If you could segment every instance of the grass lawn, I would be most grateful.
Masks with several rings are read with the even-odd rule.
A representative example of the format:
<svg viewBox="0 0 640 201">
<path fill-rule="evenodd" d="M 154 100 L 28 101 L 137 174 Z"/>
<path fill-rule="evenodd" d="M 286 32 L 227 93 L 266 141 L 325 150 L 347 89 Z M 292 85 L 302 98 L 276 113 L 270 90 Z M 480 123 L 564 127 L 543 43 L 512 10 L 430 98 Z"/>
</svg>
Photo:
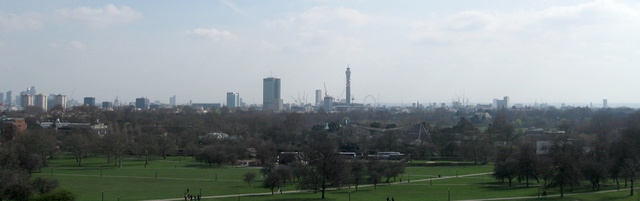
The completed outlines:
<svg viewBox="0 0 640 201">
<path fill-rule="evenodd" d="M 288 185 L 282 189 L 286 193 L 273 195 L 232 196 L 247 193 L 270 193 L 270 189 L 261 188 L 262 179 L 258 177 L 250 186 L 242 180 L 242 173 L 253 172 L 259 175 L 259 168 L 222 166 L 218 167 L 202 164 L 189 157 L 173 157 L 152 160 L 145 167 L 144 160 L 137 158 L 129 158 L 123 161 L 123 167 L 117 167 L 103 158 L 89 158 L 83 160 L 83 166 L 79 167 L 72 156 L 62 155 L 50 162 L 50 167 L 45 168 L 39 173 L 34 173 L 33 177 L 41 176 L 58 180 L 63 188 L 69 189 L 79 195 L 79 200 L 102 200 L 103 190 L 105 200 L 116 200 L 120 195 L 120 200 L 135 200 L 181 198 L 188 188 L 194 196 L 202 191 L 203 196 L 231 195 L 232 197 L 209 199 L 208 200 L 287 200 L 295 201 L 304 200 L 319 200 L 320 193 L 309 192 L 287 193 L 296 190 L 295 186 Z M 396 178 L 398 182 L 401 177 L 403 182 L 390 185 L 381 184 L 375 189 L 371 187 L 360 187 L 357 193 L 353 187 L 340 190 L 327 191 L 325 200 L 349 200 L 349 196 L 354 200 L 385 200 L 392 197 L 396 200 L 447 200 L 450 192 L 451 200 L 462 200 L 507 197 L 536 196 L 538 192 L 537 183 L 531 181 L 531 187 L 525 187 L 523 183 L 514 182 L 512 187 L 495 180 L 488 175 L 481 175 L 455 178 L 456 174 L 461 176 L 469 174 L 489 172 L 494 168 L 490 165 L 483 166 L 437 167 L 406 167 L 406 173 Z M 630 197 L 628 190 L 624 189 L 619 192 L 580 194 L 569 194 L 568 190 L 565 198 L 547 197 L 546 200 L 637 200 L 637 197 Z M 577 193 L 590 192 L 590 188 L 585 187 L 574 190 Z M 559 194 L 558 189 L 549 189 L 549 195 Z M 614 188 L 609 186 L 605 190 Z"/>
</svg>

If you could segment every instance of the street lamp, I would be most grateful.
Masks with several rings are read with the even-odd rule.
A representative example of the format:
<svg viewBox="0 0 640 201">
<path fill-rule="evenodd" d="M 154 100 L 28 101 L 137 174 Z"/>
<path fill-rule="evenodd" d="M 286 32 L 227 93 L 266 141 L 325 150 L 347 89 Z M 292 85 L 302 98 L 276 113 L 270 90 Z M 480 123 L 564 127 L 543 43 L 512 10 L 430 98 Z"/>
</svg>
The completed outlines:
<svg viewBox="0 0 640 201">
<path fill-rule="evenodd" d="M 101 200 L 104 201 L 104 189 L 102 189 L 102 195 Z"/>
</svg>

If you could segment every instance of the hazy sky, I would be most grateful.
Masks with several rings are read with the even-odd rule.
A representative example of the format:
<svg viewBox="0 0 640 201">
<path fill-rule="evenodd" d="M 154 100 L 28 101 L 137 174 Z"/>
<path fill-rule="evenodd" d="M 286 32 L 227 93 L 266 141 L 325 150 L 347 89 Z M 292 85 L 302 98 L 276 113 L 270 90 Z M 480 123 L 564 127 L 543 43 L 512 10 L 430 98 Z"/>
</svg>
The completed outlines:
<svg viewBox="0 0 640 201">
<path fill-rule="evenodd" d="M 133 102 L 136 97 L 147 97 L 152 101 L 168 102 L 170 96 L 176 95 L 179 103 L 196 102 L 225 102 L 226 92 L 235 91 L 249 104 L 262 102 L 262 79 L 271 75 L 282 79 L 282 97 L 287 103 L 306 93 L 309 102 L 313 102 L 315 89 L 327 89 L 330 96 L 345 98 L 345 71 L 348 64 L 352 71 L 352 93 L 357 104 L 368 95 L 378 96 L 381 102 L 449 102 L 464 92 L 469 101 L 490 103 L 492 99 L 510 95 L 512 103 L 554 102 L 600 104 L 606 97 L 610 103 L 640 103 L 640 4 L 636 1 L 409 1 L 101 1 L 0 1 L 0 92 L 11 90 L 16 94 L 31 86 L 36 86 L 38 93 L 74 95 L 70 98 L 81 100 L 85 96 L 94 96 L 99 101 L 112 101 L 118 95 L 121 101 Z"/>
</svg>

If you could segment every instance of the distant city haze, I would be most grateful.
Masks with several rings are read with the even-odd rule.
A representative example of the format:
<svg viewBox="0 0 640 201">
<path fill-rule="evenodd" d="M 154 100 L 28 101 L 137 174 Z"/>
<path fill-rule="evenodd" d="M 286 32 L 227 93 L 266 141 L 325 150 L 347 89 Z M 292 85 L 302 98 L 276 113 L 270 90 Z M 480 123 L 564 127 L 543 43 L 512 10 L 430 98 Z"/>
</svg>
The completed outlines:
<svg viewBox="0 0 640 201">
<path fill-rule="evenodd" d="M 507 95 L 512 104 L 541 104 L 603 107 L 603 99 L 607 99 L 609 107 L 627 106 L 636 108 L 640 102 L 638 75 L 640 71 L 640 4 L 636 1 L 542 1 L 492 2 L 469 1 L 464 3 L 448 1 L 231 1 L 222 0 L 189 2 L 162 1 L 146 2 L 112 1 L 5 1 L 0 8 L 0 89 L 4 96 L 10 90 L 14 98 L 34 85 L 38 94 L 61 94 L 80 102 L 86 97 L 94 97 L 96 103 L 118 100 L 126 105 L 142 97 L 169 104 L 172 96 L 176 104 L 199 103 L 227 103 L 227 92 L 234 92 L 246 105 L 263 104 L 263 79 L 273 76 L 280 79 L 279 96 L 285 104 L 305 99 L 308 104 L 315 104 L 316 90 L 338 99 L 347 99 L 345 70 L 350 67 L 350 93 L 354 103 L 363 103 L 366 96 L 373 96 L 383 105 L 447 103 L 460 99 L 471 104 L 488 104 Z"/>
</svg>

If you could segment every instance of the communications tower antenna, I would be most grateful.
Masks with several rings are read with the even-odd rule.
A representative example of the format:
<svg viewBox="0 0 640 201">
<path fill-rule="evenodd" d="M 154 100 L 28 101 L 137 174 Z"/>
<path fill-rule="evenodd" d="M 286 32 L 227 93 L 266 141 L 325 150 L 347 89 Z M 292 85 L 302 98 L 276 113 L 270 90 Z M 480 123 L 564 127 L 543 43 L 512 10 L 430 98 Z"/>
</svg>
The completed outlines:
<svg viewBox="0 0 640 201">
<path fill-rule="evenodd" d="M 352 100 L 351 94 L 350 81 L 351 73 L 349 65 L 348 66 L 346 72 L 345 71 L 346 77 L 346 104 L 349 105 L 351 104 L 351 100 Z"/>
</svg>

